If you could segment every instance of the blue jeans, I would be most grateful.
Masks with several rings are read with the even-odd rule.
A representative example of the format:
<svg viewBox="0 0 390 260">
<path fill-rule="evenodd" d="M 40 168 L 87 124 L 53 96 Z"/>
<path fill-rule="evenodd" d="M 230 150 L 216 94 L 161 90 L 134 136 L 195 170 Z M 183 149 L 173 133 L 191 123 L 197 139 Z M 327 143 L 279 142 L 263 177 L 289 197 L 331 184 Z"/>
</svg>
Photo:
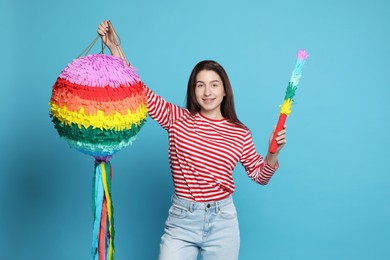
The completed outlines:
<svg viewBox="0 0 390 260">
<path fill-rule="evenodd" d="M 164 234 L 161 239 L 160 248 L 159 260 L 196 260 L 199 252 L 203 260 L 238 260 L 240 242 L 239 233 L 239 229 L 236 210 L 231 196 L 220 201 L 201 203 L 179 198 L 174 194 L 172 197 L 172 204 L 169 210 L 169 214 L 165 224 Z"/>
</svg>

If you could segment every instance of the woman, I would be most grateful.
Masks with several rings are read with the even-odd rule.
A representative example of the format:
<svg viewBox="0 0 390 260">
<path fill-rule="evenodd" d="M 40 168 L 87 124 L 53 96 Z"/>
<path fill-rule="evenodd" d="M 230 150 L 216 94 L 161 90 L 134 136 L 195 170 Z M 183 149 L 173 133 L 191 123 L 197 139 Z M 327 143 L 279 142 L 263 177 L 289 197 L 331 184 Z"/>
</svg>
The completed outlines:
<svg viewBox="0 0 390 260">
<path fill-rule="evenodd" d="M 276 153 L 268 153 L 265 159 L 256 152 L 249 129 L 239 121 L 235 112 L 233 94 L 227 74 L 221 65 L 214 61 L 205 60 L 198 63 L 194 68 L 189 79 L 187 91 L 187 103 L 186 108 L 181 108 L 166 101 L 147 87 L 147 106 L 149 114 L 155 120 L 168 132 L 169 140 L 169 161 L 175 189 L 160 246 L 159 260 L 172 260 L 197 259 L 198 253 L 205 260 L 224 259 L 222 260 L 238 259 L 240 240 L 236 210 L 231 196 L 235 189 L 232 172 L 238 162 L 243 165 L 249 177 L 259 184 L 266 185 L 278 167 L 277 157 L 286 142 L 286 130 L 279 131 L 277 139 L 278 147 Z M 114 32 L 109 29 L 108 21 L 103 21 L 98 28 L 98 33 L 113 55 L 120 56 L 120 52 L 116 47 L 114 39 Z"/>
</svg>

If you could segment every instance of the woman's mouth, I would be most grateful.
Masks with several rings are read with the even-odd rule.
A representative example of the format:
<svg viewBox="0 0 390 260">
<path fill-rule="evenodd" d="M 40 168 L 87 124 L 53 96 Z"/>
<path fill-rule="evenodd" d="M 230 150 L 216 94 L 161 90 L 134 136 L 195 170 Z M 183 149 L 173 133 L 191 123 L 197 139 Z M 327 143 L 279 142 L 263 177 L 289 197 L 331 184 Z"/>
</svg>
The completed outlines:
<svg viewBox="0 0 390 260">
<path fill-rule="evenodd" d="M 202 98 L 203 102 L 206 104 L 210 104 L 216 99 L 214 98 Z"/>
</svg>

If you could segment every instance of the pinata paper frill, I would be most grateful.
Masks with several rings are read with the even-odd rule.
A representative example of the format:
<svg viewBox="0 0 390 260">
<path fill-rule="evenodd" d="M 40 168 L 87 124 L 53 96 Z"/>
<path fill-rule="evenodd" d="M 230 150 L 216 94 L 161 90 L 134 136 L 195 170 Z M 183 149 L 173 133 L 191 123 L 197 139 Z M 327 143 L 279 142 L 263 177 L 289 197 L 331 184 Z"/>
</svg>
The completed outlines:
<svg viewBox="0 0 390 260">
<path fill-rule="evenodd" d="M 146 100 L 146 90 L 134 68 L 126 64 L 121 58 L 103 54 L 93 54 L 74 59 L 60 74 L 52 88 L 52 94 L 50 102 L 50 114 L 55 127 L 59 134 L 63 138 L 74 148 L 99 160 L 107 160 L 115 153 L 132 143 L 146 120 L 147 115 Z"/>
</svg>

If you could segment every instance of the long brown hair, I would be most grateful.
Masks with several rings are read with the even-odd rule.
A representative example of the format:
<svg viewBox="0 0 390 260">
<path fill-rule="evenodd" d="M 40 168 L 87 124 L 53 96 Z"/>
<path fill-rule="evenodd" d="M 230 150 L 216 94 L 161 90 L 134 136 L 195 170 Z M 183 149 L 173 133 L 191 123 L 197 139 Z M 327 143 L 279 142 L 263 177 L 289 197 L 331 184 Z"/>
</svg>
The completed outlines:
<svg viewBox="0 0 390 260">
<path fill-rule="evenodd" d="M 205 60 L 198 63 L 193 69 L 191 74 L 189 78 L 187 89 L 187 102 L 186 107 L 190 112 L 193 115 L 200 111 L 200 106 L 196 99 L 195 92 L 196 82 L 196 78 L 199 72 L 203 70 L 208 70 L 216 72 L 220 77 L 222 81 L 224 87 L 225 95 L 221 104 L 221 110 L 222 116 L 232 123 L 241 127 L 246 128 L 244 124 L 240 122 L 237 116 L 235 111 L 233 91 L 227 74 L 225 70 L 221 65 L 216 62 L 212 60 Z"/>
</svg>

